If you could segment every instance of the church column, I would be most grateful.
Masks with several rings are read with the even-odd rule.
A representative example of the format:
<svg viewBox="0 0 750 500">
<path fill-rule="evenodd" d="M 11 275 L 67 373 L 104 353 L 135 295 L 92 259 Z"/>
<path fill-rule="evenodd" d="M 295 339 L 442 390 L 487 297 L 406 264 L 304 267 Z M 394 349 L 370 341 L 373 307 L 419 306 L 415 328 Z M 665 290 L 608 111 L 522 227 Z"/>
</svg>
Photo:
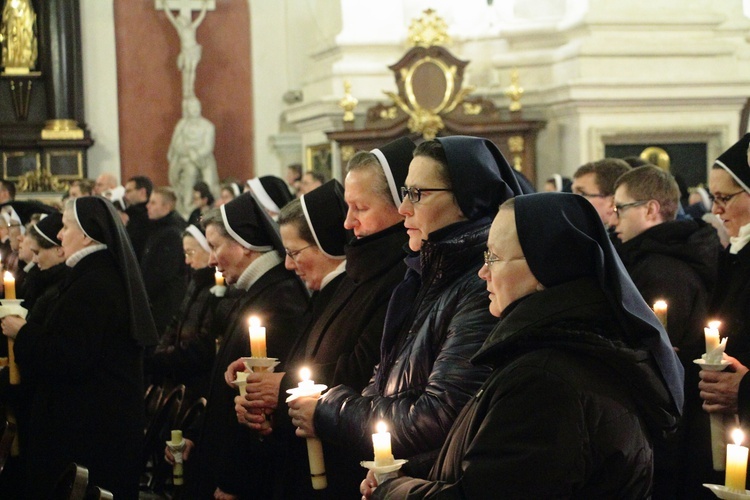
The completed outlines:
<svg viewBox="0 0 750 500">
<path fill-rule="evenodd" d="M 81 54 L 80 23 L 80 11 L 79 0 L 45 0 L 39 3 L 42 30 L 39 41 L 44 49 L 40 50 L 42 69 L 45 80 L 48 114 L 51 119 L 58 120 L 71 119 L 82 125 L 84 121 L 84 113 Z"/>
</svg>

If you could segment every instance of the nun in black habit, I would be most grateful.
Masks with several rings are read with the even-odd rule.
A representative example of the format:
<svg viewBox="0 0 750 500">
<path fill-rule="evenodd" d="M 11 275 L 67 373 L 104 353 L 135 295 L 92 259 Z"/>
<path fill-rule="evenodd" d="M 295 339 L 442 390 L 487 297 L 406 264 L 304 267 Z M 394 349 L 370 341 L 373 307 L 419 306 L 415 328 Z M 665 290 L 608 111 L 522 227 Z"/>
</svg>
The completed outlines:
<svg viewBox="0 0 750 500">
<path fill-rule="evenodd" d="M 373 498 L 650 498 L 653 478 L 653 446 L 674 430 L 683 404 L 682 367 L 662 326 L 639 293 L 621 263 L 594 208 L 583 197 L 559 192 L 520 196 L 503 205 L 493 223 L 480 276 L 487 282 L 491 313 L 502 318 L 472 361 L 494 367 L 491 376 L 461 412 L 427 479 L 401 477 L 386 481 L 372 492 L 375 480 L 371 474 L 362 484 L 362 493 Z M 392 435 L 403 431 L 394 427 Z"/>
<path fill-rule="evenodd" d="M 28 322 L 16 316 L 7 316 L 2 321 L 3 334 L 15 339 L 15 353 L 22 379 L 46 380 L 36 386 L 30 410 L 28 447 L 25 451 L 28 465 L 27 481 L 29 498 L 47 498 L 60 475 L 72 461 L 89 468 L 89 482 L 111 491 L 116 498 L 137 499 L 144 423 L 143 386 L 143 348 L 156 343 L 156 334 L 139 268 L 126 232 L 116 211 L 109 201 L 99 197 L 83 197 L 68 201 L 63 216 L 63 227 L 59 234 L 70 271 L 61 288 L 59 297 L 43 317 L 30 318 Z"/>
<path fill-rule="evenodd" d="M 196 439 L 195 450 L 187 455 L 186 485 L 190 498 L 210 498 L 216 494 L 236 495 L 240 498 L 268 498 L 271 494 L 271 470 L 280 448 L 274 436 L 263 437 L 237 422 L 234 399 L 238 390 L 224 384 L 224 373 L 228 365 L 240 357 L 251 356 L 247 322 L 251 316 L 257 316 L 266 330 L 267 356 L 280 359 L 281 364 L 276 370 L 283 371 L 290 349 L 303 329 L 308 296 L 303 284 L 294 274 L 284 268 L 284 250 L 275 224 L 261 208 L 251 192 L 245 194 L 204 215 L 203 222 L 211 252 L 209 263 L 223 273 L 230 287 L 217 309 L 216 315 L 220 320 L 214 330 L 221 338 L 212 371 L 205 415 L 198 435 L 187 433 L 191 448 Z"/>
</svg>

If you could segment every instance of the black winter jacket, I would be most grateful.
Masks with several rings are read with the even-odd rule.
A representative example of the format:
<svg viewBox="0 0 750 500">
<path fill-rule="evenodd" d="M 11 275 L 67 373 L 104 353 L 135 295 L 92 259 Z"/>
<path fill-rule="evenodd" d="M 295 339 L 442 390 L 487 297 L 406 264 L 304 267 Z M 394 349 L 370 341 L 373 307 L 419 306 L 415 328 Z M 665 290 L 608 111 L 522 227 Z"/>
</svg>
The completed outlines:
<svg viewBox="0 0 750 500">
<path fill-rule="evenodd" d="M 478 363 L 490 363 L 495 367 L 492 375 L 466 406 L 456 422 L 427 480 L 403 477 L 385 482 L 376 489 L 374 498 L 519 498 L 649 498 L 653 473 L 652 439 L 671 431 L 676 423 L 669 394 L 648 352 L 631 348 L 609 335 L 619 327 L 612 320 L 613 315 L 604 295 L 592 279 L 585 278 L 533 294 L 509 306 L 510 312 L 494 330 L 474 360 Z"/>
<path fill-rule="evenodd" d="M 471 358 L 478 350 L 497 321 L 489 312 L 489 300 L 485 284 L 476 274 L 482 264 L 490 223 L 488 219 L 478 221 L 461 223 L 445 228 L 423 243 L 421 254 L 421 287 L 414 303 L 397 305 L 410 308 L 410 320 L 395 343 L 393 364 L 382 364 L 375 370 L 385 370 L 385 386 L 381 390 L 373 379 L 361 394 L 346 386 L 339 386 L 332 389 L 318 402 L 314 418 L 316 433 L 325 441 L 348 446 L 364 460 L 371 460 L 373 455 L 371 435 L 378 420 L 385 420 L 391 429 L 393 451 L 396 458 L 408 458 L 418 454 L 433 452 L 439 449 L 460 410 L 491 373 L 489 367 L 471 364 Z M 445 236 L 434 241 L 429 241 L 440 234 Z"/>
</svg>

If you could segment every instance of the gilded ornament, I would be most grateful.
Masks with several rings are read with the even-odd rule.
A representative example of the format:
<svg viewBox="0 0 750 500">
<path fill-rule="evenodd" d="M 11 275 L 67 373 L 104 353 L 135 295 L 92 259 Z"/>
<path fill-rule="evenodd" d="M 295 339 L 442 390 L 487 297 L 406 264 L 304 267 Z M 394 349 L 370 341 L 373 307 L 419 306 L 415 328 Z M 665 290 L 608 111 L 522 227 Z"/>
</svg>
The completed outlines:
<svg viewBox="0 0 750 500">
<path fill-rule="evenodd" d="M 2 23 L 0 27 L 0 43 L 2 47 L 2 65 L 5 69 L 5 74 L 28 74 L 29 70 L 35 67 L 38 55 L 37 40 L 35 33 L 36 16 L 30 0 L 6 0 L 2 15 Z"/>
<path fill-rule="evenodd" d="M 347 146 L 343 146 L 340 151 L 341 157 L 342 162 L 346 163 L 347 162 L 354 156 L 356 152 L 356 148 L 354 146 L 348 145 Z"/>
<path fill-rule="evenodd" d="M 344 111 L 343 122 L 353 122 L 355 117 L 353 110 L 357 107 L 358 101 L 351 93 L 351 82 L 348 80 L 344 80 L 344 97 L 340 100 L 338 104 Z"/>
<path fill-rule="evenodd" d="M 398 109 L 396 106 L 392 106 L 385 109 L 381 110 L 379 115 L 381 119 L 386 120 L 392 120 L 396 118 L 397 116 Z"/>
<path fill-rule="evenodd" d="M 481 104 L 477 103 L 465 102 L 463 104 L 463 111 L 465 115 L 479 115 L 482 111 L 483 108 Z"/>
<path fill-rule="evenodd" d="M 408 41 L 411 46 L 431 47 L 437 45 L 446 45 L 452 42 L 448 33 L 448 27 L 446 22 L 431 9 L 426 9 L 421 17 L 413 20 L 409 28 L 408 37 Z"/>
<path fill-rule="evenodd" d="M 521 110 L 522 106 L 520 101 L 524 91 L 523 87 L 520 86 L 519 81 L 519 75 L 518 71 L 515 67 L 511 72 L 511 85 L 507 87 L 504 93 L 511 101 L 508 109 L 512 112 L 517 112 Z"/>
<path fill-rule="evenodd" d="M 508 139 L 507 143 L 510 150 L 513 155 L 513 168 L 517 171 L 522 172 L 522 154 L 524 151 L 524 140 L 523 136 L 517 135 L 519 136 L 513 136 Z"/>
</svg>

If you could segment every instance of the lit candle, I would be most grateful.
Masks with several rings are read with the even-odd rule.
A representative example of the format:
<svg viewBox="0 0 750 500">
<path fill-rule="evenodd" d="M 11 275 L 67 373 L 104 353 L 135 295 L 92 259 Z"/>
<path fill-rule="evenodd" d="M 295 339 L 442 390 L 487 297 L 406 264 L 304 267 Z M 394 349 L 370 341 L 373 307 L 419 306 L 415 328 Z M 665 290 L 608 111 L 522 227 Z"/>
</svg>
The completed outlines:
<svg viewBox="0 0 750 500">
<path fill-rule="evenodd" d="M 327 488 L 327 481 L 322 443 L 318 438 L 306 438 L 311 480 L 313 489 L 318 490 Z M 300 371 L 300 381 L 297 387 L 286 391 L 291 395 L 286 399 L 287 403 L 300 397 L 312 397 L 316 399 L 320 397 L 322 391 L 326 389 L 326 386 L 317 384 L 311 379 L 311 371 L 307 368 L 303 367 Z"/>
<path fill-rule="evenodd" d="M 744 491 L 746 483 L 746 478 L 748 455 L 748 448 L 741 445 L 744 439 L 744 435 L 740 429 L 735 429 L 732 433 L 732 438 L 736 444 L 727 444 L 726 473 L 725 486 L 730 489 Z"/>
<path fill-rule="evenodd" d="M 312 390 L 315 384 L 313 380 L 311 380 L 311 372 L 308 367 L 304 367 L 300 369 L 299 375 L 301 380 L 298 384 L 298 388 L 303 392 L 308 393 Z"/>
<path fill-rule="evenodd" d="M 13 276 L 9 271 L 5 271 L 4 276 L 4 281 L 5 299 L 16 299 L 15 280 Z"/>
<path fill-rule="evenodd" d="M 267 357 L 266 344 L 266 328 L 260 326 L 260 321 L 258 317 L 252 316 L 249 321 L 249 333 L 251 352 L 251 357 L 265 358 Z"/>
<path fill-rule="evenodd" d="M 375 463 L 376 467 L 390 465 L 394 463 L 394 457 L 391 450 L 391 436 L 387 429 L 386 424 L 381 421 L 376 426 L 376 433 L 372 435 Z"/>
<path fill-rule="evenodd" d="M 666 301 L 662 300 L 657 300 L 653 306 L 653 310 L 662 325 L 666 328 L 667 326 L 667 311 L 668 307 Z"/>
<path fill-rule="evenodd" d="M 719 347 L 720 342 L 719 331 L 718 329 L 721 323 L 718 321 L 711 321 L 704 329 L 706 349 L 706 353 L 709 353 Z"/>
<path fill-rule="evenodd" d="M 217 270 L 215 273 L 215 282 L 216 286 L 225 286 L 225 281 L 222 273 Z"/>
</svg>

